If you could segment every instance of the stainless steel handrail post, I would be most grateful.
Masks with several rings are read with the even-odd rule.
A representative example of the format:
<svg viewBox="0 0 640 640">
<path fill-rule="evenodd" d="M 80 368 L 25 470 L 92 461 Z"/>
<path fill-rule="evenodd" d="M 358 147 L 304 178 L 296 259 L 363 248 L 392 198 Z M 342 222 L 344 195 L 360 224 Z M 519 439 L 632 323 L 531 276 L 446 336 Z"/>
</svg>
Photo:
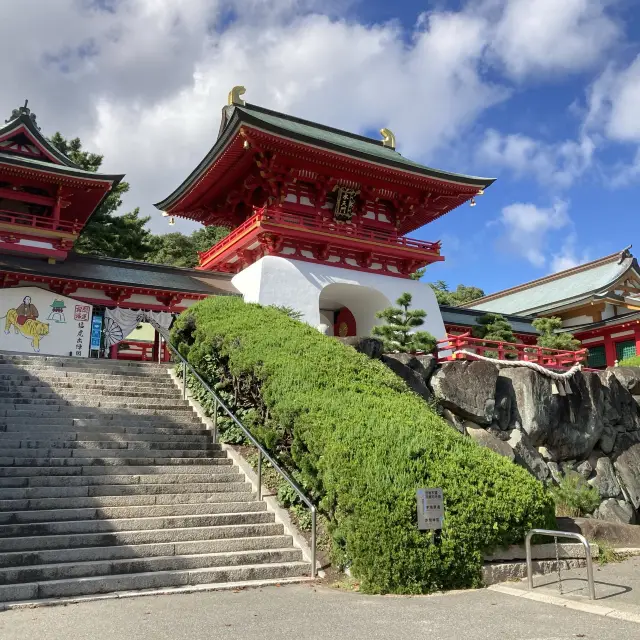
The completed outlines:
<svg viewBox="0 0 640 640">
<path fill-rule="evenodd" d="M 166 346 L 183 364 L 185 376 L 187 371 L 193 376 L 212 397 L 214 401 L 214 414 L 213 418 L 214 428 L 214 442 L 217 442 L 217 414 L 219 408 L 241 429 L 245 436 L 258 450 L 258 500 L 262 495 L 262 458 L 269 462 L 272 467 L 293 489 L 301 500 L 310 509 L 312 522 L 311 543 L 312 548 L 311 577 L 315 578 L 317 574 L 317 512 L 315 506 L 298 485 L 277 463 L 263 446 L 249 431 L 245 426 L 225 404 L 171 342 L 168 337 L 164 337 Z"/>
<path fill-rule="evenodd" d="M 183 384 L 182 395 L 183 399 L 186 399 L 187 395 L 187 370 L 186 363 L 183 362 L 182 370 L 183 376 Z"/>
<path fill-rule="evenodd" d="M 589 595 L 590 600 L 596 600 L 593 572 L 593 568 L 590 545 L 584 536 L 580 534 L 569 532 L 540 529 L 532 529 L 527 533 L 525 541 L 528 587 L 529 590 L 533 590 L 534 586 L 533 581 L 533 565 L 531 549 L 531 540 L 534 535 L 541 535 L 553 537 L 561 537 L 575 539 L 579 541 L 585 548 Z"/>
</svg>

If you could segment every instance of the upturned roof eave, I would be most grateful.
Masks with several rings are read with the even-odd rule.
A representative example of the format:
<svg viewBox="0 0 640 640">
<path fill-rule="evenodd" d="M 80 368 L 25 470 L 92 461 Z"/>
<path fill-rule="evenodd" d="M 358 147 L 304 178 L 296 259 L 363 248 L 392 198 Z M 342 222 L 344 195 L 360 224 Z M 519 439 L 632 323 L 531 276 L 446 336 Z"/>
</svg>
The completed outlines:
<svg viewBox="0 0 640 640">
<path fill-rule="evenodd" d="M 203 159 L 182 183 L 168 196 L 153 206 L 162 211 L 170 211 L 185 196 L 196 181 L 207 171 L 210 166 L 225 150 L 229 143 L 239 131 L 240 127 L 244 125 L 273 135 L 352 158 L 356 158 L 378 166 L 394 169 L 405 173 L 469 187 L 488 188 L 497 179 L 457 174 L 434 169 L 413 163 L 394 160 L 358 151 L 283 129 L 265 121 L 240 108 L 236 107 L 213 146 Z M 368 139 L 345 132 L 339 133 L 374 142 Z M 301 120 L 273 112 L 279 117 L 288 117 L 294 120 Z M 326 129 L 332 128 L 316 125 Z"/>
</svg>

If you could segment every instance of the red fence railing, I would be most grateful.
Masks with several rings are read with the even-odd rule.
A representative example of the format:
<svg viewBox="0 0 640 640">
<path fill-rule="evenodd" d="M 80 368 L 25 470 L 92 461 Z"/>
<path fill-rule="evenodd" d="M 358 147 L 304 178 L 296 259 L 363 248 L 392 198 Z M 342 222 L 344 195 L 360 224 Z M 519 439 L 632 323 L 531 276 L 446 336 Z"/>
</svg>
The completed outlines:
<svg viewBox="0 0 640 640">
<path fill-rule="evenodd" d="M 4 210 L 0 210 L 0 223 L 13 224 L 34 229 L 56 231 L 70 233 L 77 233 L 80 228 L 79 224 L 72 222 L 59 220 L 57 221 L 49 217 L 40 216 Z"/>
<path fill-rule="evenodd" d="M 248 229 L 262 222 L 291 225 L 303 229 L 322 231 L 340 236 L 385 243 L 440 254 L 441 243 L 424 241 L 398 236 L 395 232 L 378 229 L 363 228 L 359 226 L 329 222 L 316 217 L 264 208 L 260 210 L 248 219 L 210 249 L 199 254 L 201 264 L 206 263 L 211 256 L 217 254 L 226 247 L 233 244 Z"/>
<path fill-rule="evenodd" d="M 155 360 L 154 353 L 154 343 L 149 341 L 123 340 L 112 347 L 110 358 L 120 360 L 151 362 Z M 163 344 L 162 362 L 170 360 L 170 353 L 167 347 Z"/>
<path fill-rule="evenodd" d="M 445 339 L 438 341 L 438 360 L 443 361 L 455 359 L 473 359 L 473 354 L 503 360 L 513 360 L 533 362 L 549 368 L 567 369 L 587 359 L 587 348 L 576 351 L 558 350 L 535 345 L 517 344 L 473 338 L 469 332 L 458 336 L 450 335 Z M 461 350 L 472 353 L 455 353 Z"/>
</svg>

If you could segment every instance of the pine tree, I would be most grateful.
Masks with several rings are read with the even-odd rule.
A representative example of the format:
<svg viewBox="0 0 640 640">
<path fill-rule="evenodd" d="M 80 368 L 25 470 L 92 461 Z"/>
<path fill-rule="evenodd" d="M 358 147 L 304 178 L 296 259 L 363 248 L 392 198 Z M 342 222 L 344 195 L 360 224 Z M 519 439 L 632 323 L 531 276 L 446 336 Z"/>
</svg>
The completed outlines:
<svg viewBox="0 0 640 640">
<path fill-rule="evenodd" d="M 548 318 L 538 318 L 532 322 L 533 327 L 539 331 L 540 335 L 537 340 L 537 344 L 542 347 L 553 349 L 576 351 L 581 348 L 581 344 L 570 332 L 558 332 L 562 327 L 562 320 L 557 317 L 552 317 Z"/>
<path fill-rule="evenodd" d="M 510 343 L 516 343 L 517 341 L 510 324 L 502 315 L 493 313 L 487 313 L 477 319 L 477 326 L 473 327 L 472 334 L 474 337 L 494 341 Z"/>
<path fill-rule="evenodd" d="M 405 292 L 396 301 L 397 307 L 389 307 L 377 313 L 376 317 L 384 320 L 385 324 L 373 327 L 373 335 L 381 338 L 387 351 L 393 351 L 414 353 L 418 351 L 430 352 L 434 350 L 437 341 L 430 333 L 423 331 L 416 331 L 412 333 L 414 329 L 423 325 L 427 314 L 424 310 L 411 310 L 412 295 Z"/>
</svg>

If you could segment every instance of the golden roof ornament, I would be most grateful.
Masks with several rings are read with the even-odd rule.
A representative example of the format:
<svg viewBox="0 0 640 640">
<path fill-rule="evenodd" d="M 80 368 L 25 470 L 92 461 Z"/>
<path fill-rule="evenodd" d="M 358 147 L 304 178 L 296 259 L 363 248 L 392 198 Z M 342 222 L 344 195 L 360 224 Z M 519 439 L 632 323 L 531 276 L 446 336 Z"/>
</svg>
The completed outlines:
<svg viewBox="0 0 640 640">
<path fill-rule="evenodd" d="M 246 93 L 246 90 L 244 86 L 234 86 L 228 95 L 228 105 L 245 106 L 245 101 L 240 97 Z"/>
<path fill-rule="evenodd" d="M 390 148 L 395 149 L 396 145 L 396 140 L 395 136 L 391 130 L 387 128 L 380 129 L 380 133 L 383 137 L 383 146 Z"/>
</svg>

